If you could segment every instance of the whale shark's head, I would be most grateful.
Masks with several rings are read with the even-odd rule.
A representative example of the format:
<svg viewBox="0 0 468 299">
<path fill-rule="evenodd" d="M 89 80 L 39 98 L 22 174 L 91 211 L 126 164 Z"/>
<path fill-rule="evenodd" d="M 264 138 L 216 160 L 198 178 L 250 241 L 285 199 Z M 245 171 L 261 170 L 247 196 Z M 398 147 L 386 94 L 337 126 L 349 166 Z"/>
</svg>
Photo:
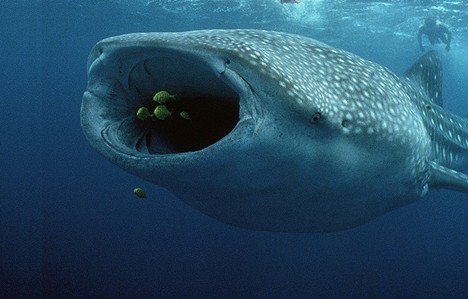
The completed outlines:
<svg viewBox="0 0 468 299">
<path fill-rule="evenodd" d="M 210 30 L 182 33 L 144 33 L 124 35 L 103 40 L 93 48 L 88 62 L 89 83 L 83 99 L 81 115 L 83 129 L 88 140 L 99 152 L 124 169 L 145 179 L 167 188 L 191 206 L 221 221 L 245 228 L 274 231 L 330 231 L 352 227 L 394 208 L 415 200 L 427 192 L 430 176 L 431 141 L 419 106 L 405 84 L 383 67 L 311 39 L 282 33 L 250 30 Z M 175 97 L 164 105 L 168 112 L 164 118 L 151 117 L 139 118 L 136 110 L 146 106 L 151 113 L 159 104 L 152 99 L 158 91 L 166 91 Z"/>
</svg>

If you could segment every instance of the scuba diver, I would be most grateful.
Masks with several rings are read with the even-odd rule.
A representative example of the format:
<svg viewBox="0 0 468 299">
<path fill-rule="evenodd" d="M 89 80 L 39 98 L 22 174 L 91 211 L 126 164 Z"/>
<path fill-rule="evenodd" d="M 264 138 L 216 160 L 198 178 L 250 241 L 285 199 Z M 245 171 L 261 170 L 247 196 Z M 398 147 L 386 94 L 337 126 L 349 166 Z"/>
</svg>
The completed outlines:
<svg viewBox="0 0 468 299">
<path fill-rule="evenodd" d="M 280 3 L 284 4 L 285 3 L 300 3 L 300 0 L 280 0 Z"/>
<path fill-rule="evenodd" d="M 426 34 L 428 38 L 432 46 L 433 45 L 442 42 L 446 45 L 445 49 L 448 51 L 450 50 L 451 34 L 446 26 L 444 26 L 438 19 L 437 21 L 431 18 L 427 18 L 424 23 L 424 25 L 420 27 L 419 31 L 417 36 L 419 45 L 421 51 L 424 51 L 424 48 L 422 44 L 422 35 Z"/>
</svg>

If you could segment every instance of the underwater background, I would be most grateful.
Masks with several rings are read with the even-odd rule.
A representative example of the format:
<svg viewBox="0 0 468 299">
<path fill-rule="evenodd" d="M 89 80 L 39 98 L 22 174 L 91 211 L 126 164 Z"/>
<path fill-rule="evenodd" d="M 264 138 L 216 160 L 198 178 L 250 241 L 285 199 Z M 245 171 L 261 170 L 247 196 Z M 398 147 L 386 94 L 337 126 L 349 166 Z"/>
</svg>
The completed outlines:
<svg viewBox="0 0 468 299">
<path fill-rule="evenodd" d="M 302 0 L 300 4 L 280 4 L 280 0 L 46 0 L 42 1 L 0 0 L 0 95 L 0 298 L 372 298 L 468 298 L 468 195 L 444 190 L 432 191 L 420 201 L 393 211 L 357 228 L 334 233 L 320 234 L 272 233 L 245 230 L 225 225 L 192 209 L 166 191 L 127 173 L 109 162 L 92 149 L 81 132 L 79 114 L 81 99 L 87 83 L 86 66 L 88 53 L 94 44 L 103 38 L 124 33 L 148 31 L 179 31 L 213 28 L 252 28 L 284 31 L 307 36 L 349 51 L 388 67 L 399 75 L 422 55 L 415 40 L 418 28 L 428 16 L 439 18 L 453 33 L 452 49 L 447 53 L 442 45 L 431 46 L 424 40 L 426 49 L 436 49 L 442 57 L 444 71 L 443 92 L 446 109 L 464 116 L 468 115 L 468 4 L 464 1 L 335 1 Z M 146 200 L 138 199 L 133 193 L 134 186 L 140 186 L 149 194 Z"/>
</svg>

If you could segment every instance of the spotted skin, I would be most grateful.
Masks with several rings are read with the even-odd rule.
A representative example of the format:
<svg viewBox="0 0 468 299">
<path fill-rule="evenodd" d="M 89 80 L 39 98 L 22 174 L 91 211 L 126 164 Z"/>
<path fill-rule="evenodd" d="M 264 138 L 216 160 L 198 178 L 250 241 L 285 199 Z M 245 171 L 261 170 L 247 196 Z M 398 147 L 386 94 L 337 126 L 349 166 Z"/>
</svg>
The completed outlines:
<svg viewBox="0 0 468 299">
<path fill-rule="evenodd" d="M 401 78 L 382 66 L 309 38 L 284 33 L 254 30 L 206 30 L 180 33 L 139 33 L 113 37 L 99 42 L 91 52 L 88 65 L 88 89 L 84 96 L 81 113 L 83 130 L 91 144 L 106 157 L 128 171 L 167 188 L 193 207 L 223 222 L 250 229 L 274 231 L 319 232 L 346 229 L 366 222 L 392 209 L 417 200 L 433 188 L 442 187 L 468 192 L 468 177 L 459 171 L 465 167 L 468 145 L 468 122 L 443 110 L 441 86 L 442 74 L 441 64 L 435 52 L 426 53 Z M 216 94 L 223 102 L 239 98 L 239 118 L 235 128 L 219 141 L 200 150 L 177 152 L 171 150 L 161 132 L 155 132 L 142 144 L 141 124 L 134 121 L 134 110 L 157 90 L 168 90 L 179 102 L 187 94 Z M 233 92 L 238 96 L 229 96 Z"/>
</svg>

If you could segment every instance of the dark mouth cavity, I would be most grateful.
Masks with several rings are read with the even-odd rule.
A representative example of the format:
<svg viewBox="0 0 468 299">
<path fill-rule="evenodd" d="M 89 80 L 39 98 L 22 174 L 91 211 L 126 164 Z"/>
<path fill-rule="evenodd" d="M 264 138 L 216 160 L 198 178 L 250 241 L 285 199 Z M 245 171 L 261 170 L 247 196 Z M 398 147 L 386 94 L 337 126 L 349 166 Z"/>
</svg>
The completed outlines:
<svg viewBox="0 0 468 299">
<path fill-rule="evenodd" d="M 215 143 L 230 133 L 239 121 L 239 95 L 213 72 L 208 66 L 185 54 L 174 55 L 174 53 L 159 53 L 157 57 L 143 60 L 135 64 L 128 76 L 129 97 L 124 99 L 126 116 L 122 120 L 122 124 L 118 130 L 118 139 L 123 145 L 131 150 L 146 154 L 169 154 L 196 151 L 203 149 Z M 138 118 L 136 113 L 139 108 L 146 107 L 152 115 L 155 108 L 161 105 L 165 106 L 170 113 L 164 120 L 154 116 L 142 120 Z M 175 98 L 163 103 L 159 103 L 153 100 L 153 96 L 159 91 L 166 91 Z"/>
</svg>

